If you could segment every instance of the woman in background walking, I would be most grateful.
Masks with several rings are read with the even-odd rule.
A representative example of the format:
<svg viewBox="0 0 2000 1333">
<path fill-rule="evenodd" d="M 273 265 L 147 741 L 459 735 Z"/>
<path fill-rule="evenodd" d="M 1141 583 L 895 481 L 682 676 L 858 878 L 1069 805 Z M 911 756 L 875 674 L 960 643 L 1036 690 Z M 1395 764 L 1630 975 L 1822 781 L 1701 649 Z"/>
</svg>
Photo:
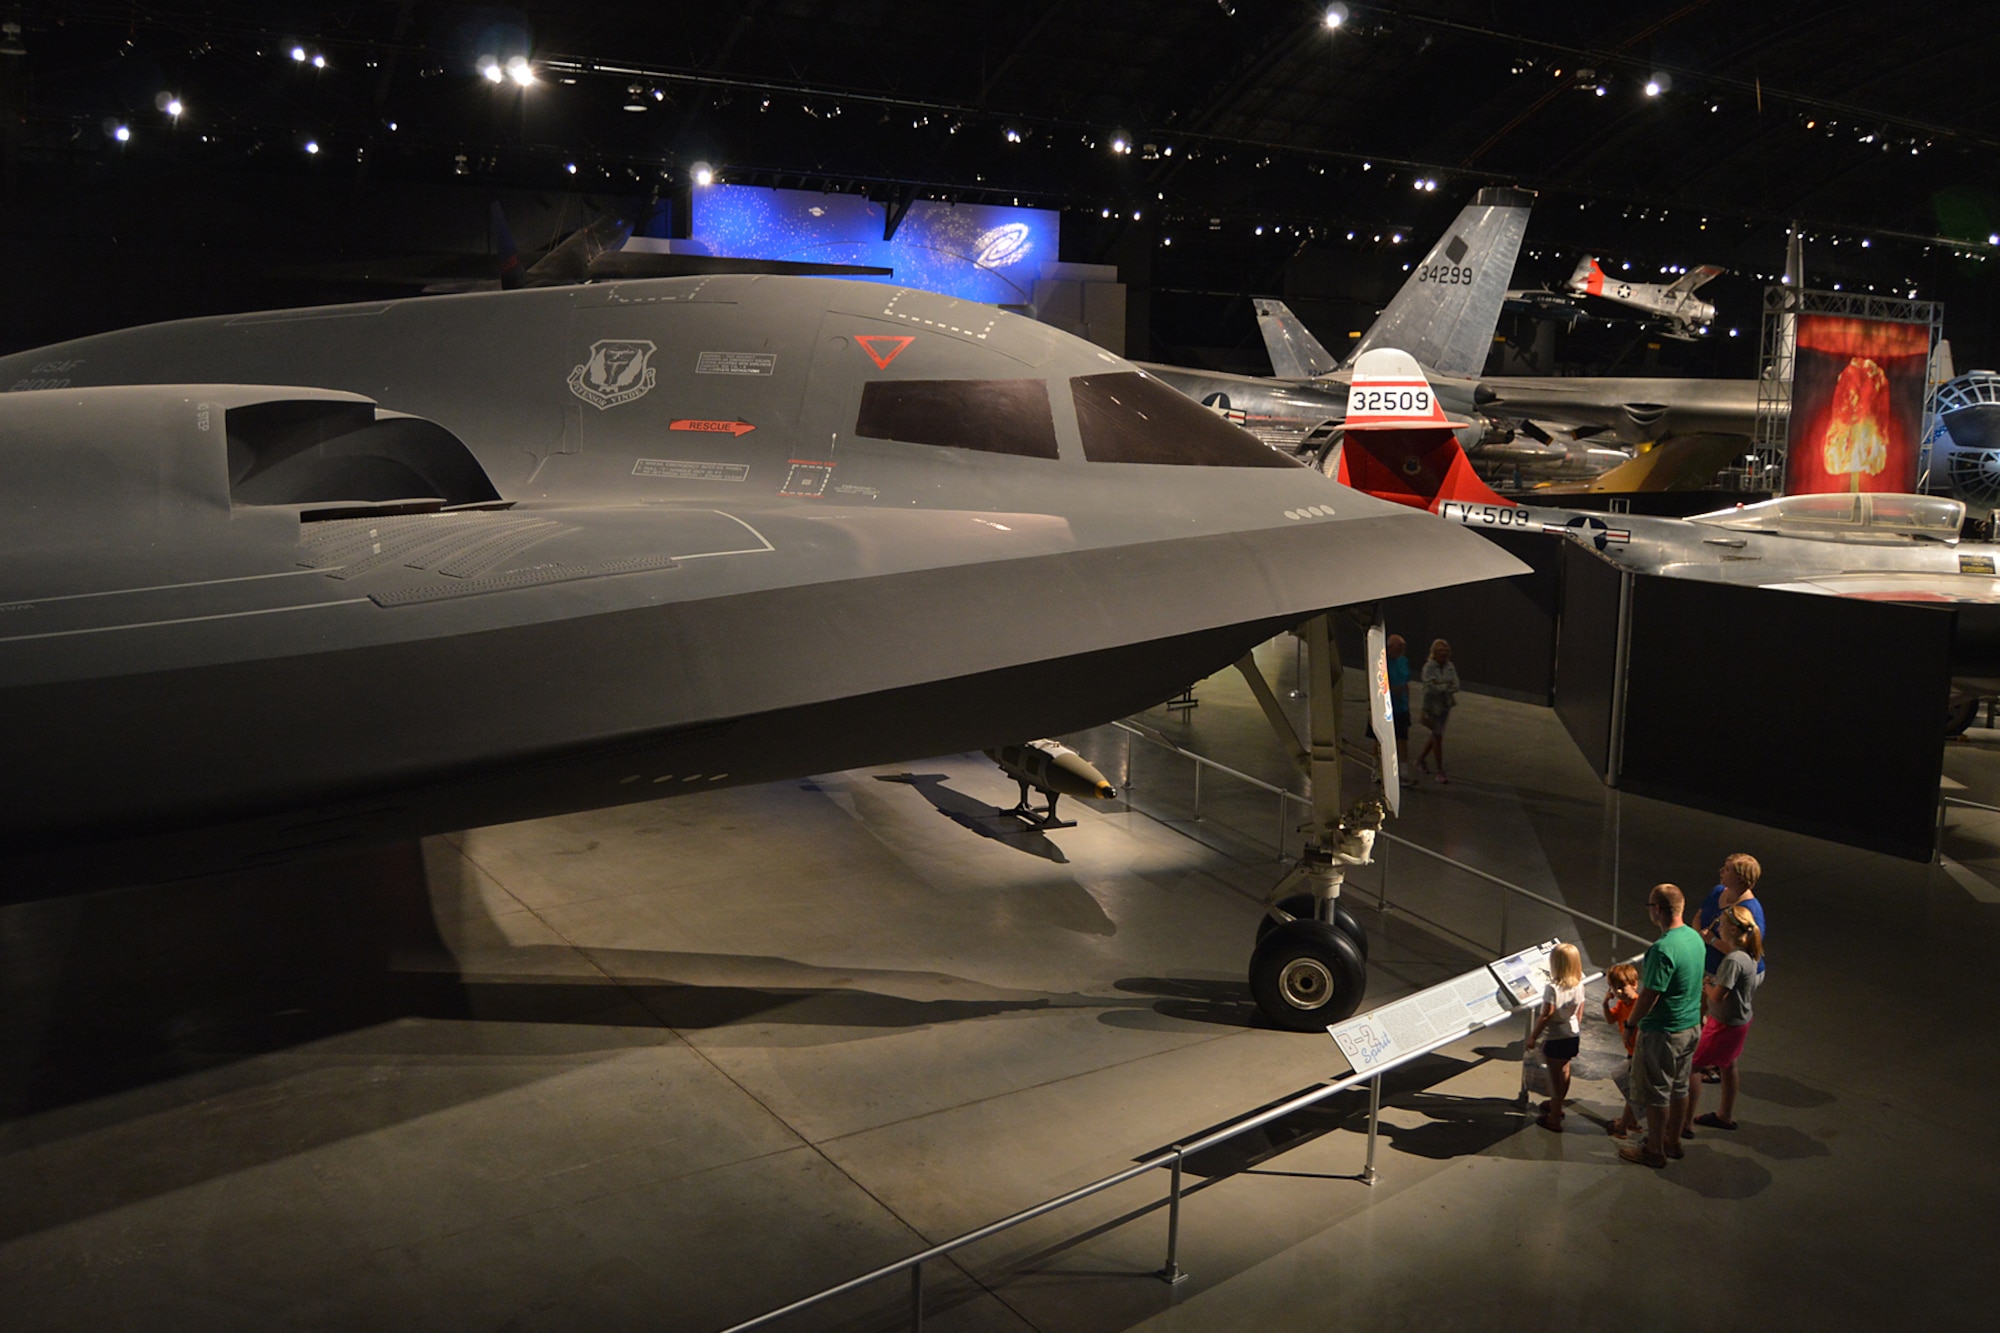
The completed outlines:
<svg viewBox="0 0 2000 1333">
<path fill-rule="evenodd" d="M 1453 663 L 1450 645 L 1445 639 L 1437 638 L 1431 646 L 1429 658 L 1423 666 L 1421 678 L 1423 686 L 1422 720 L 1430 734 L 1418 761 L 1419 770 L 1429 772 L 1431 757 L 1435 755 L 1437 781 L 1448 784 L 1444 754 L 1444 737 L 1449 716 L 1454 707 L 1460 687 L 1460 678 Z"/>
</svg>

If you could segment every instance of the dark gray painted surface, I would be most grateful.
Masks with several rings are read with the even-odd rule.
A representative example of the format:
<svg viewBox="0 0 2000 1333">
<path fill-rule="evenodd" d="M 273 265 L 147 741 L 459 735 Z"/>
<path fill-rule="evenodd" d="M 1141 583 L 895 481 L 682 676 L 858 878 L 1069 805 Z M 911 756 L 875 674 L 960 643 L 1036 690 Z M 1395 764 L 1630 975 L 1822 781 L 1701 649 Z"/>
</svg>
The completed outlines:
<svg viewBox="0 0 2000 1333">
<path fill-rule="evenodd" d="M 1130 713 L 1231 662 L 1264 634 L 1322 610 L 1517 568 L 1494 548 L 1425 516 L 1354 493 L 1237 435 L 1247 467 L 1087 463 L 1071 403 L 1071 380 L 1134 369 L 1090 345 L 1023 318 L 925 293 L 823 279 L 728 276 L 463 296 L 190 321 L 107 335 L 0 361 L 0 384 L 61 378 L 71 386 L 0 396 L 0 701 L 12 723 L 0 742 L 0 842 L 16 897 L 138 877 L 207 873 L 338 846 L 647 797 L 681 785 L 746 782 L 1032 738 Z M 1045 384 L 1060 456 L 1045 460 L 856 436 L 861 390 L 870 381 L 959 379 Z M 443 512 L 422 497 L 485 498 L 465 451 L 501 502 Z M 1173 433 L 1190 427 L 1146 413 L 1135 428 Z"/>
</svg>

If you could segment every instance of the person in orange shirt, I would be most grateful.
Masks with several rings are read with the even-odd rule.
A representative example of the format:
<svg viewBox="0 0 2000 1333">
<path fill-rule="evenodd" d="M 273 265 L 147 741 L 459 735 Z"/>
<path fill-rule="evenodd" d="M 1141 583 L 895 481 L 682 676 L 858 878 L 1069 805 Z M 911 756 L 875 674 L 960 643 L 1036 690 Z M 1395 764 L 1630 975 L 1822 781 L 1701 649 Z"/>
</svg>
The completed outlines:
<svg viewBox="0 0 2000 1333">
<path fill-rule="evenodd" d="M 1628 962 L 1613 965 L 1606 973 L 1606 991 L 1602 1007 L 1604 1019 L 1620 1031 L 1629 1058 L 1635 1048 L 1636 1030 L 1631 1017 L 1638 996 L 1639 980 L 1637 969 Z M 1606 1127 L 1612 1137 L 1625 1138 L 1637 1128 L 1637 1114 L 1628 1097 L 1618 1118 Z M 1621 1094 L 1628 1091 L 1622 1084 L 1621 1076 Z"/>
</svg>

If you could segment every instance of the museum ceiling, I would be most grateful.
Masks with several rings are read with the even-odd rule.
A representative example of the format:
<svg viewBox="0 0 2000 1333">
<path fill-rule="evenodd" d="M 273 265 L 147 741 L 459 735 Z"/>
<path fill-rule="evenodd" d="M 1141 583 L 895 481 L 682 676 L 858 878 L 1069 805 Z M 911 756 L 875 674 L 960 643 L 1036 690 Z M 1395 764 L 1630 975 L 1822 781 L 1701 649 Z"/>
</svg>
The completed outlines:
<svg viewBox="0 0 2000 1333">
<path fill-rule="evenodd" d="M 20 26 L 0 64 L 0 98 L 14 109 L 1 145 L 21 171 L 71 174 L 147 158 L 227 191 L 310 177 L 672 199 L 704 165 L 724 181 L 1067 208 L 1093 225 L 1064 231 L 1080 260 L 1129 252 L 1134 233 L 1231 256 L 1433 233 L 1483 183 L 1518 183 L 1541 194 L 1530 252 L 1551 267 L 1563 246 L 1625 252 L 1644 266 L 1717 261 L 1758 280 L 1781 265 L 1784 226 L 1797 219 L 1819 248 L 1819 271 L 1891 288 L 1939 285 L 1942 262 L 1962 273 L 2000 249 L 2000 102 L 1990 7 L 1959 0 L 1916 7 L 1861 3 L 1361 3 L 1328 6 L 1277 0 L 1027 0 L 929 5 L 871 0 L 751 0 L 738 4 L 480 6 L 368 0 L 340 4 L 82 0 L 0 3 L 0 20 Z"/>
</svg>

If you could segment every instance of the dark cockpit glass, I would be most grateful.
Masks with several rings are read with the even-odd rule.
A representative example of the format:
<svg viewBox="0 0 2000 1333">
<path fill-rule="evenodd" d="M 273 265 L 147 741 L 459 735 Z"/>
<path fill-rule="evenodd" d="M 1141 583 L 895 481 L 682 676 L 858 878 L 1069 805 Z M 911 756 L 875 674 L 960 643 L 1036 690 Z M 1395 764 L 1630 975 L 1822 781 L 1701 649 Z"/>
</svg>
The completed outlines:
<svg viewBox="0 0 2000 1333">
<path fill-rule="evenodd" d="M 855 431 L 865 437 L 1054 460 L 1059 454 L 1046 381 L 1039 379 L 1003 380 L 888 380 L 865 383 Z"/>
<path fill-rule="evenodd" d="M 1124 371 L 1071 378 L 1071 384 L 1085 458 L 1091 462 L 1160 464 L 1220 467 L 1290 467 L 1297 463 L 1158 380 L 1141 372 Z"/>
</svg>

